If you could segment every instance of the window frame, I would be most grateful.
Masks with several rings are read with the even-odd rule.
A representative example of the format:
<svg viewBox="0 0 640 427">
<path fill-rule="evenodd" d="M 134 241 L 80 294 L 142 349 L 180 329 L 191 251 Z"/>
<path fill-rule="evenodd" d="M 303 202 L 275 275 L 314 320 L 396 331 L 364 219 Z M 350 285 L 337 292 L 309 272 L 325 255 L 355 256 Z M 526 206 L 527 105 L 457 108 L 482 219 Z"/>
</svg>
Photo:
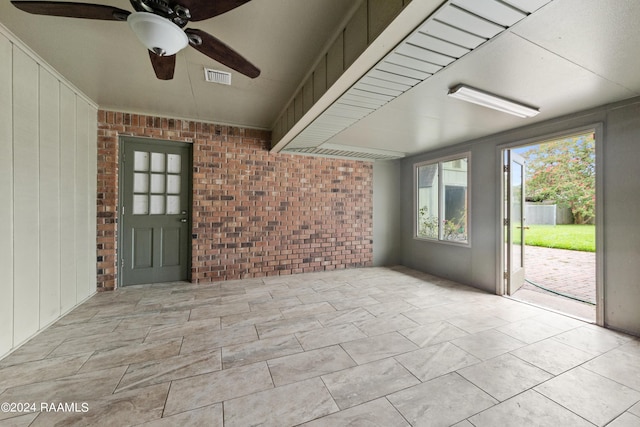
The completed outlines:
<svg viewBox="0 0 640 427">
<path fill-rule="evenodd" d="M 472 156 L 470 151 L 463 152 L 415 163 L 413 166 L 413 209 L 412 213 L 413 233 L 413 238 L 417 240 L 421 241 L 445 244 L 466 247 L 471 247 L 471 182 Z M 467 220 L 466 223 L 467 237 L 466 241 L 447 240 L 442 238 L 442 217 L 444 217 L 445 201 L 444 188 L 445 184 L 442 179 L 443 163 L 465 158 L 467 161 L 466 211 Z M 438 191 L 437 198 L 438 202 L 438 238 L 433 238 L 419 235 L 419 177 L 418 172 L 419 168 L 431 165 L 437 165 Z"/>
</svg>

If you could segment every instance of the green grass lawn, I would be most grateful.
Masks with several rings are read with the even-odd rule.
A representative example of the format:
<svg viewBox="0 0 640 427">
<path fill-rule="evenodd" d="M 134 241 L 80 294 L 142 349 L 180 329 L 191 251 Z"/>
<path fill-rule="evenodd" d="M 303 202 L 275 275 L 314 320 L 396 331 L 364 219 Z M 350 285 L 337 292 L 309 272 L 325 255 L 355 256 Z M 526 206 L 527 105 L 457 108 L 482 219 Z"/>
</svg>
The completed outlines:
<svg viewBox="0 0 640 427">
<path fill-rule="evenodd" d="M 595 225 L 558 225 L 554 226 L 548 225 L 530 225 L 525 231 L 525 240 L 527 245 L 591 252 L 595 252 Z"/>
</svg>

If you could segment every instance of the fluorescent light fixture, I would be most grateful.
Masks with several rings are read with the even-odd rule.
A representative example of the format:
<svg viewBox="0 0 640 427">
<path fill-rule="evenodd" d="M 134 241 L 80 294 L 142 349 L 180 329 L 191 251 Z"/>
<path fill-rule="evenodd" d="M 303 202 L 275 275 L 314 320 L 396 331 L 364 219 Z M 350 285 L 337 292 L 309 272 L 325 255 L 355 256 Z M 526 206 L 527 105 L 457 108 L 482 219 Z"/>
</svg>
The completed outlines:
<svg viewBox="0 0 640 427">
<path fill-rule="evenodd" d="M 461 84 L 449 90 L 448 95 L 458 99 L 473 103 L 524 118 L 532 117 L 538 114 L 539 110 L 535 108 L 500 97 L 468 86 Z"/>
<path fill-rule="evenodd" d="M 127 19 L 129 25 L 140 41 L 151 51 L 160 56 L 170 56 L 185 48 L 188 44 L 188 38 L 182 29 L 169 20 L 154 14 L 145 12 L 134 12 L 129 15 Z"/>
</svg>

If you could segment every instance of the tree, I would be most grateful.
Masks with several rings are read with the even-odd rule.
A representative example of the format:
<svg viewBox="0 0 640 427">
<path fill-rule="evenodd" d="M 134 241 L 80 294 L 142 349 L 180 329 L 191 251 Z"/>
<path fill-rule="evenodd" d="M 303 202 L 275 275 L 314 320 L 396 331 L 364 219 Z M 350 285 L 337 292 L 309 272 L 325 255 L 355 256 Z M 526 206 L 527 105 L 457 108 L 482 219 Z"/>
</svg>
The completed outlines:
<svg viewBox="0 0 640 427">
<path fill-rule="evenodd" d="M 568 206 L 571 210 L 576 224 L 584 224 L 595 218 L 595 140 L 592 133 L 540 144 L 534 148 L 527 151 L 523 156 L 527 161 L 527 181 L 526 194 L 527 200 L 535 201 L 552 200 L 561 205 Z"/>
</svg>

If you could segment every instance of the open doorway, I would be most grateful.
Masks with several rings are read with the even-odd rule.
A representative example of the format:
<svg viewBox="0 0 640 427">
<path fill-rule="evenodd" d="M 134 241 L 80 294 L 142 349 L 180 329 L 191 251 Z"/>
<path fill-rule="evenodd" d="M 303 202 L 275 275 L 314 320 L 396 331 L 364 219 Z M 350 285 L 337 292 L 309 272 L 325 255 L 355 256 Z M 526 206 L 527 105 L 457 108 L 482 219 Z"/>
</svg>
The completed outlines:
<svg viewBox="0 0 640 427">
<path fill-rule="evenodd" d="M 601 293 L 601 282 L 598 278 L 596 243 L 597 228 L 596 201 L 596 131 L 588 130 L 539 141 L 532 141 L 503 149 L 501 153 L 503 173 L 501 218 L 503 278 L 502 293 L 516 299 L 557 311 L 592 322 L 597 322 Z"/>
</svg>

